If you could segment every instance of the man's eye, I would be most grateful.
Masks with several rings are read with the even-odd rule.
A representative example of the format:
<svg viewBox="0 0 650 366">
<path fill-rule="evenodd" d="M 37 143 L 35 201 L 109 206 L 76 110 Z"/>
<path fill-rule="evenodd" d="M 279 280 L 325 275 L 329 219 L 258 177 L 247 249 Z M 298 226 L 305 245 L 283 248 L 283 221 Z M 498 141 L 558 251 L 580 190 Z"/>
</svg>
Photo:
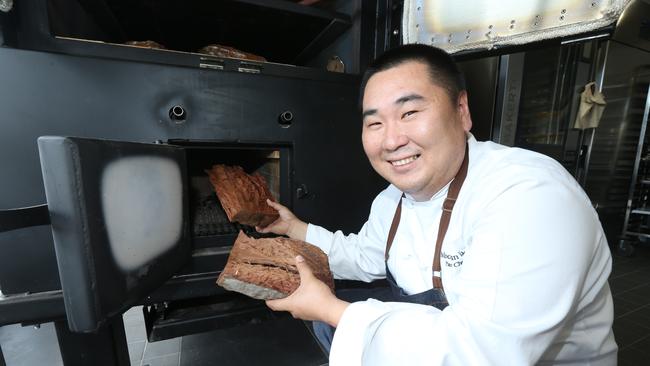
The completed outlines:
<svg viewBox="0 0 650 366">
<path fill-rule="evenodd" d="M 365 125 L 368 127 L 377 127 L 382 124 L 379 122 L 369 122 Z"/>
<path fill-rule="evenodd" d="M 402 115 L 402 119 L 410 116 L 416 113 L 418 111 L 412 110 L 414 111 L 410 111 L 406 112 Z"/>
</svg>

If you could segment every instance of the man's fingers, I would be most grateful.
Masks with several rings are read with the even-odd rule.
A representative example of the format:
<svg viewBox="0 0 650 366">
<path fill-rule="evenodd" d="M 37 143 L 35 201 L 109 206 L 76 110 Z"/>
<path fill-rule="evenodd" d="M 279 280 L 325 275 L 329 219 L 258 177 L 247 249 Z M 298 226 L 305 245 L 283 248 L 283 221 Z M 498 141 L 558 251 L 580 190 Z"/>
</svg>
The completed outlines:
<svg viewBox="0 0 650 366">
<path fill-rule="evenodd" d="M 301 282 L 305 279 L 313 277 L 313 273 L 311 269 L 305 261 L 305 260 L 302 256 L 298 255 L 295 259 L 296 263 L 296 266 L 300 276 L 301 280 Z"/>
<path fill-rule="evenodd" d="M 307 264 L 302 256 L 299 255 L 295 257 L 296 265 L 301 279 L 301 283 L 305 279 L 313 277 L 313 273 Z M 273 310 L 278 311 L 286 310 L 292 294 L 285 298 L 273 300 L 266 300 L 266 305 Z"/>
<path fill-rule="evenodd" d="M 278 224 L 282 220 L 278 218 L 276 220 L 264 227 L 259 226 L 255 226 L 255 230 L 258 232 L 263 233 L 273 232 L 273 231 Z"/>
<path fill-rule="evenodd" d="M 279 299 L 275 300 L 266 300 L 266 305 L 271 309 L 275 311 L 279 311 L 283 310 L 283 299 Z"/>
<path fill-rule="evenodd" d="M 282 205 L 269 199 L 266 200 L 267 204 L 268 205 L 278 211 L 283 208 L 285 207 Z"/>
</svg>

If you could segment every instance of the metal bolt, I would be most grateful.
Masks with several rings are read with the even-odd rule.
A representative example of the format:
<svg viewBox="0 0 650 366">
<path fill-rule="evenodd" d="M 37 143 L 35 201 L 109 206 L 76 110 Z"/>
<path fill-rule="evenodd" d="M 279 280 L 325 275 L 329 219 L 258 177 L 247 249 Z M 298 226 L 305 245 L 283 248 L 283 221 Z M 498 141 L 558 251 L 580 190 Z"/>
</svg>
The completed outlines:
<svg viewBox="0 0 650 366">
<path fill-rule="evenodd" d="M 169 111 L 169 116 L 171 120 L 177 123 L 184 123 L 187 117 L 187 113 L 183 107 L 179 105 L 174 105 Z"/>
<path fill-rule="evenodd" d="M 278 123 L 279 123 L 281 127 L 286 128 L 290 127 L 294 118 L 293 114 L 290 110 L 286 110 L 279 115 L 278 119 Z"/>
</svg>

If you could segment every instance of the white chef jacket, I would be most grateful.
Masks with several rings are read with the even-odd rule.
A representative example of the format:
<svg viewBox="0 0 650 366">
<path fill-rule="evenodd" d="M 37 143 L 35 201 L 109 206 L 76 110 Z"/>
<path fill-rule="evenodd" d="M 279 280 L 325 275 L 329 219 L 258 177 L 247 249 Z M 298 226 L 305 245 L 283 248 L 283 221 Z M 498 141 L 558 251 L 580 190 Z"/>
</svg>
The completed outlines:
<svg viewBox="0 0 650 366">
<path fill-rule="evenodd" d="M 525 365 L 540 364 L 615 365 L 617 349 L 612 330 L 613 304 L 607 280 L 611 270 L 611 255 L 598 217 L 584 191 L 563 167 L 549 157 L 522 149 L 506 147 L 492 142 L 478 142 L 469 134 L 469 163 L 467 177 L 458 196 L 441 252 L 441 274 L 449 306 L 442 311 L 430 306 L 369 300 L 351 304 L 343 314 L 334 337 L 330 355 L 330 365 Z M 402 192 L 390 184 L 373 202 L 368 220 L 358 234 L 333 233 L 312 224 L 308 226 L 306 241 L 318 246 L 327 253 L 334 278 L 369 281 L 385 277 L 384 252 L 389 228 Z M 401 220 L 391 249 L 388 266 L 396 281 L 409 295 L 432 288 L 432 265 L 442 203 L 447 195 L 448 185 L 427 202 L 417 202 L 407 196 L 403 201 Z"/>
</svg>

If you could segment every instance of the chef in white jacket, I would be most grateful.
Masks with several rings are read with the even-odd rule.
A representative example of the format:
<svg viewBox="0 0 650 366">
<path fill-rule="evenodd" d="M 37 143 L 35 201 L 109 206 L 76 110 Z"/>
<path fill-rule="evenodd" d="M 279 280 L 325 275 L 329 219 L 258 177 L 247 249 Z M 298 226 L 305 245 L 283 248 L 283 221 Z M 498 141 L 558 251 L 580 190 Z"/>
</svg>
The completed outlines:
<svg viewBox="0 0 650 366">
<path fill-rule="evenodd" d="M 545 364 L 580 365 L 616 365 L 617 346 L 612 332 L 613 304 L 607 280 L 611 270 L 611 256 L 600 222 L 585 193 L 561 165 L 546 156 L 521 149 L 476 140 L 469 132 L 472 124 L 462 77 L 453 61 L 444 51 L 424 45 L 408 45 L 390 50 L 376 60 L 365 73 L 362 85 L 362 143 L 372 167 L 391 184 L 374 199 L 368 220 L 358 234 L 333 233 L 321 227 L 300 221 L 286 207 L 270 202 L 280 213 L 278 221 L 259 231 L 282 234 L 317 245 L 327 254 L 335 278 L 368 281 L 386 278 L 391 287 L 390 295 L 351 303 L 338 298 L 297 258 L 302 284 L 290 297 L 266 302 L 271 309 L 289 311 L 298 318 L 323 322 L 335 328 L 330 354 L 330 365 L 522 365 Z"/>
</svg>

